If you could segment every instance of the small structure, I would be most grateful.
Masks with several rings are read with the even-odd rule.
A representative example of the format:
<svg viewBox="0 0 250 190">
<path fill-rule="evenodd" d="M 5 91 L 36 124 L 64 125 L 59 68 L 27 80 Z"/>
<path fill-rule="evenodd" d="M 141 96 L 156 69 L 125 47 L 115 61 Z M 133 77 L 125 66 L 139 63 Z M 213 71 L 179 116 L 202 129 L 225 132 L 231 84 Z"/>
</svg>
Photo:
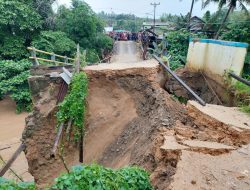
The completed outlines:
<svg viewBox="0 0 250 190">
<path fill-rule="evenodd" d="M 106 34 L 110 34 L 108 33 L 113 32 L 113 27 L 105 27 L 104 30 Z"/>
<path fill-rule="evenodd" d="M 234 73 L 239 76 L 241 75 L 243 69 L 245 57 L 247 53 L 247 49 L 248 45 L 247 43 L 234 42 L 217 40 L 207 39 L 190 39 L 189 48 L 187 58 L 187 68 L 192 71 L 196 72 L 197 71 L 201 71 L 208 77 L 212 79 L 223 86 L 224 86 L 224 75 L 230 71 Z"/>
<path fill-rule="evenodd" d="M 153 26 L 154 28 L 154 23 L 152 22 L 143 22 L 143 30 L 152 28 Z M 170 24 L 166 22 L 156 22 L 155 25 L 156 28 L 165 27 L 171 26 L 170 25 Z"/>
<path fill-rule="evenodd" d="M 189 28 L 191 32 L 195 32 L 202 31 L 205 25 L 205 21 L 204 21 L 200 18 L 196 16 L 194 16 L 193 18 L 192 16 L 190 23 Z"/>
</svg>

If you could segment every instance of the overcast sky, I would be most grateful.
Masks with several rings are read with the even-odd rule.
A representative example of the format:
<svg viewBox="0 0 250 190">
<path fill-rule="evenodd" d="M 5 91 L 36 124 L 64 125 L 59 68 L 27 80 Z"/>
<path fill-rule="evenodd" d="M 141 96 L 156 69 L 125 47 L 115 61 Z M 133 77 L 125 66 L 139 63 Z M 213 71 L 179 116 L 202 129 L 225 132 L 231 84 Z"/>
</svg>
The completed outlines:
<svg viewBox="0 0 250 190">
<path fill-rule="evenodd" d="M 152 0 L 85 0 L 92 8 L 95 12 L 99 12 L 103 11 L 111 13 L 110 12 L 112 11 L 116 13 L 125 13 L 129 14 L 130 13 L 142 17 L 152 16 L 153 15 L 148 15 L 153 13 L 153 8 L 154 7 L 149 4 L 155 2 Z M 191 0 L 157 0 L 156 3 L 161 3 L 157 8 L 157 12 L 156 14 L 159 18 L 162 13 L 181 14 L 185 15 L 189 12 L 191 4 Z M 203 1 L 197 1 L 199 2 L 195 3 L 193 16 L 194 15 L 198 16 L 202 16 L 206 10 L 210 10 L 211 12 L 215 12 L 217 9 L 217 5 L 213 4 L 208 7 L 207 9 L 203 10 L 201 10 L 201 2 Z M 69 6 L 71 1 L 72 0 L 57 0 L 58 4 L 64 4 Z"/>
</svg>

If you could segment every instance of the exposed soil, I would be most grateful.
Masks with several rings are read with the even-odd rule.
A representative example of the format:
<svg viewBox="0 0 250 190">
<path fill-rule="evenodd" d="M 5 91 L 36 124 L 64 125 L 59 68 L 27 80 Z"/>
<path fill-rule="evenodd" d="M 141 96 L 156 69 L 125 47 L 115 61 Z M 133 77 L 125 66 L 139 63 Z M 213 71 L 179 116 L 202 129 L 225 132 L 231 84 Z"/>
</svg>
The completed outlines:
<svg viewBox="0 0 250 190">
<path fill-rule="evenodd" d="M 96 162 L 108 167 L 117 168 L 129 165 L 141 166 L 150 172 L 150 178 L 155 189 L 163 190 L 168 189 L 246 189 L 250 186 L 249 177 L 250 168 L 246 165 L 249 161 L 250 125 L 249 117 L 241 113 L 235 108 L 227 108 L 222 106 L 208 105 L 203 107 L 192 101 L 185 105 L 174 99 L 169 93 L 164 90 L 164 84 L 166 84 L 166 75 L 155 61 L 135 62 L 135 55 L 130 63 L 123 63 L 103 64 L 96 66 L 89 66 L 84 69 L 89 78 L 89 86 L 88 109 L 84 147 L 84 163 Z M 35 110 L 27 119 L 26 128 L 23 138 L 27 146 L 26 155 L 29 162 L 30 171 L 34 176 L 39 187 L 43 187 L 52 182 L 52 178 L 64 171 L 62 161 L 57 157 L 52 159 L 49 155 L 55 138 L 55 117 L 56 107 L 55 100 L 58 90 L 58 79 L 41 76 L 29 79 L 35 99 Z M 198 81 L 201 76 L 191 75 L 184 71 L 191 85 L 198 88 L 197 92 L 201 94 L 205 93 L 204 99 L 216 103 L 214 96 L 202 82 Z M 78 163 L 78 152 L 73 142 L 65 145 L 65 158 L 69 166 L 73 165 Z M 121 42 L 115 45 L 119 45 L 121 50 L 126 46 L 130 47 L 130 42 Z M 170 85 L 177 86 L 170 81 Z"/>
<path fill-rule="evenodd" d="M 224 87 L 223 87 L 215 81 L 201 73 L 197 72 L 196 73 L 192 72 L 184 68 L 176 70 L 176 73 L 187 85 L 207 103 L 221 105 L 229 106 L 233 106 L 235 105 L 234 98 L 233 94 L 232 94 Z M 170 93 L 176 95 L 177 97 L 181 97 L 186 99 L 187 100 L 194 100 L 194 97 L 186 90 L 171 76 L 169 76 L 169 78 L 166 83 L 165 86 L 166 90 Z"/>
<path fill-rule="evenodd" d="M 62 159 L 62 155 L 65 162 L 70 166 L 78 164 L 79 157 L 78 148 L 73 140 L 69 141 L 62 139 L 63 144 L 60 144 L 63 146 L 58 146 L 57 151 L 55 156 L 52 156 L 52 149 L 55 142 L 57 130 L 56 114 L 57 110 L 57 97 L 62 80 L 57 76 L 53 77 L 53 73 L 51 77 L 49 75 L 43 76 L 35 76 L 29 78 L 29 82 L 34 104 L 33 112 L 26 119 L 26 127 L 23 133 L 22 138 L 23 142 L 26 146 L 25 154 L 28 161 L 29 168 L 29 172 L 33 175 L 38 189 L 43 189 L 54 182 L 54 179 L 59 176 L 62 172 L 66 172 Z"/>
</svg>

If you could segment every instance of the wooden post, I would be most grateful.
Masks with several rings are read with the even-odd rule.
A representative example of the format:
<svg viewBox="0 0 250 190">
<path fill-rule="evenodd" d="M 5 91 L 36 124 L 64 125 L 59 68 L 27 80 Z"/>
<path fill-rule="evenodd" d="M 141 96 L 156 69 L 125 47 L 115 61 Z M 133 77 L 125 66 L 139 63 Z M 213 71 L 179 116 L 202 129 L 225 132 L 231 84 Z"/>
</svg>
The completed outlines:
<svg viewBox="0 0 250 190">
<path fill-rule="evenodd" d="M 77 52 L 76 65 L 75 72 L 78 73 L 80 72 L 80 47 L 78 43 L 77 45 Z"/>
<path fill-rule="evenodd" d="M 55 53 L 52 53 L 51 58 L 52 62 L 53 60 L 56 66 L 55 58 L 56 60 Z"/>
<path fill-rule="evenodd" d="M 64 64 L 68 64 L 68 57 L 66 55 L 64 59 Z"/>
<path fill-rule="evenodd" d="M 64 125 L 64 123 L 62 123 L 59 128 L 57 133 L 54 145 L 51 153 L 51 157 L 55 157 L 58 145 L 63 131 Z"/>
<path fill-rule="evenodd" d="M 0 177 L 1 177 L 6 173 L 13 163 L 24 149 L 25 149 L 25 145 L 23 144 L 21 144 L 13 155 L 7 162 L 5 166 L 0 170 Z"/>
<path fill-rule="evenodd" d="M 34 66 L 38 66 L 39 64 L 39 63 L 36 56 L 36 51 L 34 47 L 32 47 L 32 49 L 31 54 L 34 59 L 32 59 L 33 64 Z"/>
</svg>

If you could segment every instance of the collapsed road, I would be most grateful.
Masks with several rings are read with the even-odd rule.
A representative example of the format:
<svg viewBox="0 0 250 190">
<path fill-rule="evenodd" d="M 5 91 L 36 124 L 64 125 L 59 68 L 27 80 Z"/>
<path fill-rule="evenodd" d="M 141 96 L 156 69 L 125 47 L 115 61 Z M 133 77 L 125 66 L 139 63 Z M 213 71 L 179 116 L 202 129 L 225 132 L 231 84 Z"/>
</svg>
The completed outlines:
<svg viewBox="0 0 250 190">
<path fill-rule="evenodd" d="M 249 163 L 250 157 L 250 117 L 241 112 L 237 108 L 220 105 L 207 104 L 203 106 L 194 101 L 189 101 L 186 105 L 181 103 L 165 90 L 172 79 L 168 76 L 156 60 L 143 61 L 140 57 L 140 53 L 136 43 L 132 42 L 116 42 L 114 54 L 110 64 L 105 63 L 86 67 L 82 69 L 89 77 L 89 93 L 87 101 L 86 130 L 84 141 L 84 163 L 89 164 L 95 162 L 111 168 L 118 168 L 130 165 L 141 166 L 150 172 L 150 178 L 155 189 L 226 189 L 249 189 L 250 181 L 250 167 Z M 57 101 L 56 99 L 63 79 L 54 72 L 63 72 L 59 66 L 53 70 L 41 66 L 33 69 L 29 82 L 34 104 L 34 111 L 26 118 L 26 126 L 22 140 L 26 147 L 25 152 L 29 167 L 29 171 L 34 178 L 38 187 L 42 189 L 52 182 L 60 173 L 65 172 L 65 168 L 59 156 L 50 157 L 56 134 L 55 128 L 56 124 Z M 64 146 L 65 160 L 69 167 L 78 164 L 78 151 L 73 142 Z M 172 83 L 173 87 L 178 85 Z"/>
</svg>

